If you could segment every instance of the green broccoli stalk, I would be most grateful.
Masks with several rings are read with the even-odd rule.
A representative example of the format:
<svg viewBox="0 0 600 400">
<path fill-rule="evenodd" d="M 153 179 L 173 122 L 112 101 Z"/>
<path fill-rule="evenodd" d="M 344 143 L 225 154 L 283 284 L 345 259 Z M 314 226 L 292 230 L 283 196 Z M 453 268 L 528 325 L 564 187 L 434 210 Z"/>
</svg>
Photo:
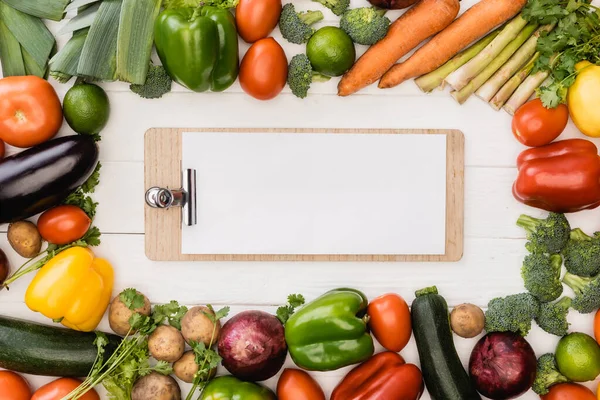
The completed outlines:
<svg viewBox="0 0 600 400">
<path fill-rule="evenodd" d="M 488 333 L 495 332 L 506 332 L 508 331 L 518 333 L 525 337 L 529 333 L 532 324 L 532 320 L 538 316 L 540 311 L 540 303 L 534 296 L 528 293 L 522 293 L 520 294 L 510 295 L 506 297 L 492 299 L 488 304 L 488 308 L 485 314 L 486 315 L 485 328 Z"/>
<path fill-rule="evenodd" d="M 293 94 L 300 98 L 305 98 L 307 95 L 312 82 L 323 82 L 327 81 L 331 78 L 313 71 L 310 61 L 305 54 L 297 54 L 291 60 L 288 69 L 288 77 L 287 82 Z"/>
<path fill-rule="evenodd" d="M 323 13 L 320 11 L 309 11 L 297 13 L 293 4 L 291 2 L 284 5 L 280 16 L 279 25 L 280 30 L 283 37 L 290 42 L 296 44 L 302 44 L 307 42 L 316 31 L 310 26 L 323 19 Z"/>
<path fill-rule="evenodd" d="M 575 275 L 589 277 L 597 275 L 600 271 L 600 232 L 595 233 L 594 237 L 590 237 L 578 228 L 571 231 L 570 235 L 570 239 L 563 250 L 563 254 L 567 271 Z"/>
<path fill-rule="evenodd" d="M 564 214 L 550 213 L 546 219 L 538 219 L 525 215 L 521 215 L 516 224 L 526 230 L 528 242 L 525 247 L 532 253 L 542 253 L 555 254 L 560 253 L 567 243 L 569 239 L 571 229 L 569 223 Z"/>
<path fill-rule="evenodd" d="M 536 320 L 537 324 L 546 332 L 558 336 L 565 336 L 568 332 L 569 325 L 567 318 L 572 301 L 572 299 L 568 297 L 564 297 L 555 303 L 545 303 L 541 305 L 539 314 Z"/>
<path fill-rule="evenodd" d="M 562 281 L 574 291 L 576 295 L 572 302 L 572 307 L 581 313 L 585 314 L 594 312 L 600 308 L 600 276 L 592 277 L 580 277 L 567 272 Z"/>
<path fill-rule="evenodd" d="M 340 28 L 346 32 L 355 43 L 363 45 L 373 45 L 386 36 L 391 22 L 385 15 L 386 10 L 379 10 L 373 7 L 364 7 L 360 8 L 347 10 L 343 15 L 340 21 Z"/>
<path fill-rule="evenodd" d="M 551 386 L 553 386 L 557 384 L 569 382 L 569 379 L 567 378 L 559 372 L 554 354 L 550 353 L 542 355 L 538 360 L 537 363 L 536 377 L 532 388 L 535 393 L 542 396 L 548 393 Z"/>
<path fill-rule="evenodd" d="M 130 90 L 143 98 L 152 99 L 160 98 L 165 94 L 171 91 L 172 84 L 172 80 L 163 66 L 150 65 L 145 83 L 142 85 L 136 85 L 134 84 L 130 85 Z"/>
<path fill-rule="evenodd" d="M 350 4 L 350 0 L 312 0 L 321 4 L 332 11 L 336 16 L 341 16 L 348 8 Z"/>
<path fill-rule="evenodd" d="M 562 266 L 562 257 L 558 254 L 550 255 L 539 253 L 534 253 L 525 257 L 521 271 L 521 275 L 524 281 L 525 288 L 541 302 L 548 302 L 556 300 L 563 293 L 563 287 L 560 278 Z"/>
</svg>

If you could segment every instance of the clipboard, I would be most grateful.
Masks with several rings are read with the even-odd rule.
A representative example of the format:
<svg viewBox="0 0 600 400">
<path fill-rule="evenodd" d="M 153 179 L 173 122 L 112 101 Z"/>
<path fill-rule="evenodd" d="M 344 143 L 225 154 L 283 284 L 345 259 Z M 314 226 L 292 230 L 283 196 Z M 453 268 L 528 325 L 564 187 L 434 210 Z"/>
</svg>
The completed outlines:
<svg viewBox="0 0 600 400">
<path fill-rule="evenodd" d="M 223 128 L 214 129 L 206 128 L 195 129 L 185 128 L 151 128 L 145 134 L 144 174 L 146 191 L 145 198 L 145 253 L 150 260 L 157 261 L 325 261 L 352 262 L 456 262 L 462 258 L 464 243 L 464 134 L 459 130 L 385 129 L 323 129 Z M 195 225 L 196 207 L 202 207 L 195 202 L 195 174 L 193 170 L 182 171 L 182 136 L 184 132 L 214 132 L 249 134 L 256 133 L 333 134 L 411 134 L 446 135 L 446 237 L 444 254 L 316 254 L 312 255 L 302 254 L 182 254 L 182 224 Z"/>
</svg>

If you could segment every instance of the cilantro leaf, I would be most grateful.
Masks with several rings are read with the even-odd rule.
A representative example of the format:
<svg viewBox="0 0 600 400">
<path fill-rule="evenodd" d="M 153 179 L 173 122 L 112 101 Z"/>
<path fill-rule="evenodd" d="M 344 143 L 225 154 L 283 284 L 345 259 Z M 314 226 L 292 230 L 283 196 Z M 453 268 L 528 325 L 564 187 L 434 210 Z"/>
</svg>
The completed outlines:
<svg viewBox="0 0 600 400">
<path fill-rule="evenodd" d="M 94 193 L 96 188 L 100 181 L 100 171 L 102 167 L 101 163 L 99 162 L 98 162 L 93 172 L 83 185 L 81 187 L 82 192 L 85 194 Z"/>
<path fill-rule="evenodd" d="M 126 307 L 132 310 L 138 309 L 144 307 L 145 303 L 145 299 L 143 295 L 133 288 L 127 288 L 121 292 L 119 296 L 120 300 L 124 303 Z"/>
<path fill-rule="evenodd" d="M 179 330 L 181 330 L 181 320 L 185 314 L 188 310 L 186 306 L 180 306 L 178 302 L 174 300 L 167 304 L 160 305 L 154 306 L 152 317 L 155 323 L 158 325 L 162 324 L 165 319 L 167 320 L 169 324 Z"/>
<path fill-rule="evenodd" d="M 290 317 L 292 316 L 296 309 L 301 306 L 305 303 L 305 297 L 299 294 L 293 294 L 288 296 L 288 304 L 283 306 L 279 307 L 276 312 L 277 318 L 282 322 L 280 323 L 285 324 Z"/>
</svg>

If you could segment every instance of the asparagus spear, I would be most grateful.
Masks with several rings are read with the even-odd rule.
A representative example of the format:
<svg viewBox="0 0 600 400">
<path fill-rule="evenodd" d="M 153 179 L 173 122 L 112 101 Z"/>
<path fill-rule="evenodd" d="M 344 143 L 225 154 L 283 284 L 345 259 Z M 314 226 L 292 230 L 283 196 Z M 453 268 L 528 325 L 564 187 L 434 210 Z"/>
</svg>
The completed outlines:
<svg viewBox="0 0 600 400">
<path fill-rule="evenodd" d="M 472 59 L 464 65 L 449 75 L 445 80 L 453 89 L 458 90 L 462 89 L 472 80 L 488 65 L 495 59 L 510 42 L 514 40 L 517 36 L 527 24 L 520 14 L 507 24 L 490 44 Z"/>
<path fill-rule="evenodd" d="M 506 63 L 476 92 L 476 95 L 488 103 L 492 98 L 513 75 L 533 56 L 536 50 L 538 39 L 543 32 L 548 32 L 554 28 L 554 24 L 541 26 Z"/>
<path fill-rule="evenodd" d="M 510 97 L 521 84 L 527 78 L 531 72 L 538 57 L 539 57 L 539 53 L 536 53 L 528 62 L 528 63 L 519 70 L 514 76 L 509 79 L 495 95 L 490 101 L 490 105 L 497 111 L 501 109 Z"/>
<path fill-rule="evenodd" d="M 465 64 L 473 58 L 489 45 L 494 38 L 499 34 L 500 30 L 495 30 L 477 42 L 472 46 L 461 52 L 452 59 L 434 71 L 431 72 L 416 79 L 415 82 L 420 89 L 424 92 L 430 92 L 441 85 L 447 76 Z"/>
<path fill-rule="evenodd" d="M 528 101 L 531 96 L 542 84 L 549 76 L 549 71 L 541 71 L 527 77 L 523 83 L 519 86 L 507 102 L 503 108 L 507 112 L 512 116 L 518 108 Z"/>
<path fill-rule="evenodd" d="M 460 90 L 451 93 L 454 98 L 461 104 L 462 104 L 478 89 L 497 71 L 508 61 L 511 57 L 531 36 L 537 28 L 537 24 L 533 23 L 527 25 L 498 55 L 479 74 Z"/>
</svg>

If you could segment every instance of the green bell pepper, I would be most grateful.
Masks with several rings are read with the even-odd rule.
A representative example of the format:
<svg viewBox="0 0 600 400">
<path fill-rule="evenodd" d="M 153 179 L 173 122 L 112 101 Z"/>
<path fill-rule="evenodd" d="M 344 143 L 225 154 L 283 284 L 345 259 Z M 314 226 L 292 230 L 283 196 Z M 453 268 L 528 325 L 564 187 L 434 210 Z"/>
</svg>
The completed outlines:
<svg viewBox="0 0 600 400">
<path fill-rule="evenodd" d="M 269 389 L 254 383 L 244 382 L 232 376 L 223 376 L 214 379 L 208 383 L 202 392 L 201 400 L 275 400 L 277 399 L 274 393 Z"/>
<path fill-rule="evenodd" d="M 198 92 L 211 91 L 220 92 L 231 86 L 237 78 L 239 66 L 238 41 L 235 20 L 230 11 L 211 6 L 204 6 L 197 8 L 165 9 L 158 17 L 155 24 L 155 43 L 158 54 L 166 70 L 173 80 L 191 90 Z"/>
<path fill-rule="evenodd" d="M 329 291 L 312 302 L 307 304 L 290 317 L 285 326 L 285 336 L 291 356 L 296 365 L 307 370 L 326 371 L 337 369 L 364 361 L 372 356 L 374 352 L 373 340 L 368 331 L 366 311 L 368 304 L 368 300 L 364 294 L 357 290 L 343 288 Z"/>
</svg>

